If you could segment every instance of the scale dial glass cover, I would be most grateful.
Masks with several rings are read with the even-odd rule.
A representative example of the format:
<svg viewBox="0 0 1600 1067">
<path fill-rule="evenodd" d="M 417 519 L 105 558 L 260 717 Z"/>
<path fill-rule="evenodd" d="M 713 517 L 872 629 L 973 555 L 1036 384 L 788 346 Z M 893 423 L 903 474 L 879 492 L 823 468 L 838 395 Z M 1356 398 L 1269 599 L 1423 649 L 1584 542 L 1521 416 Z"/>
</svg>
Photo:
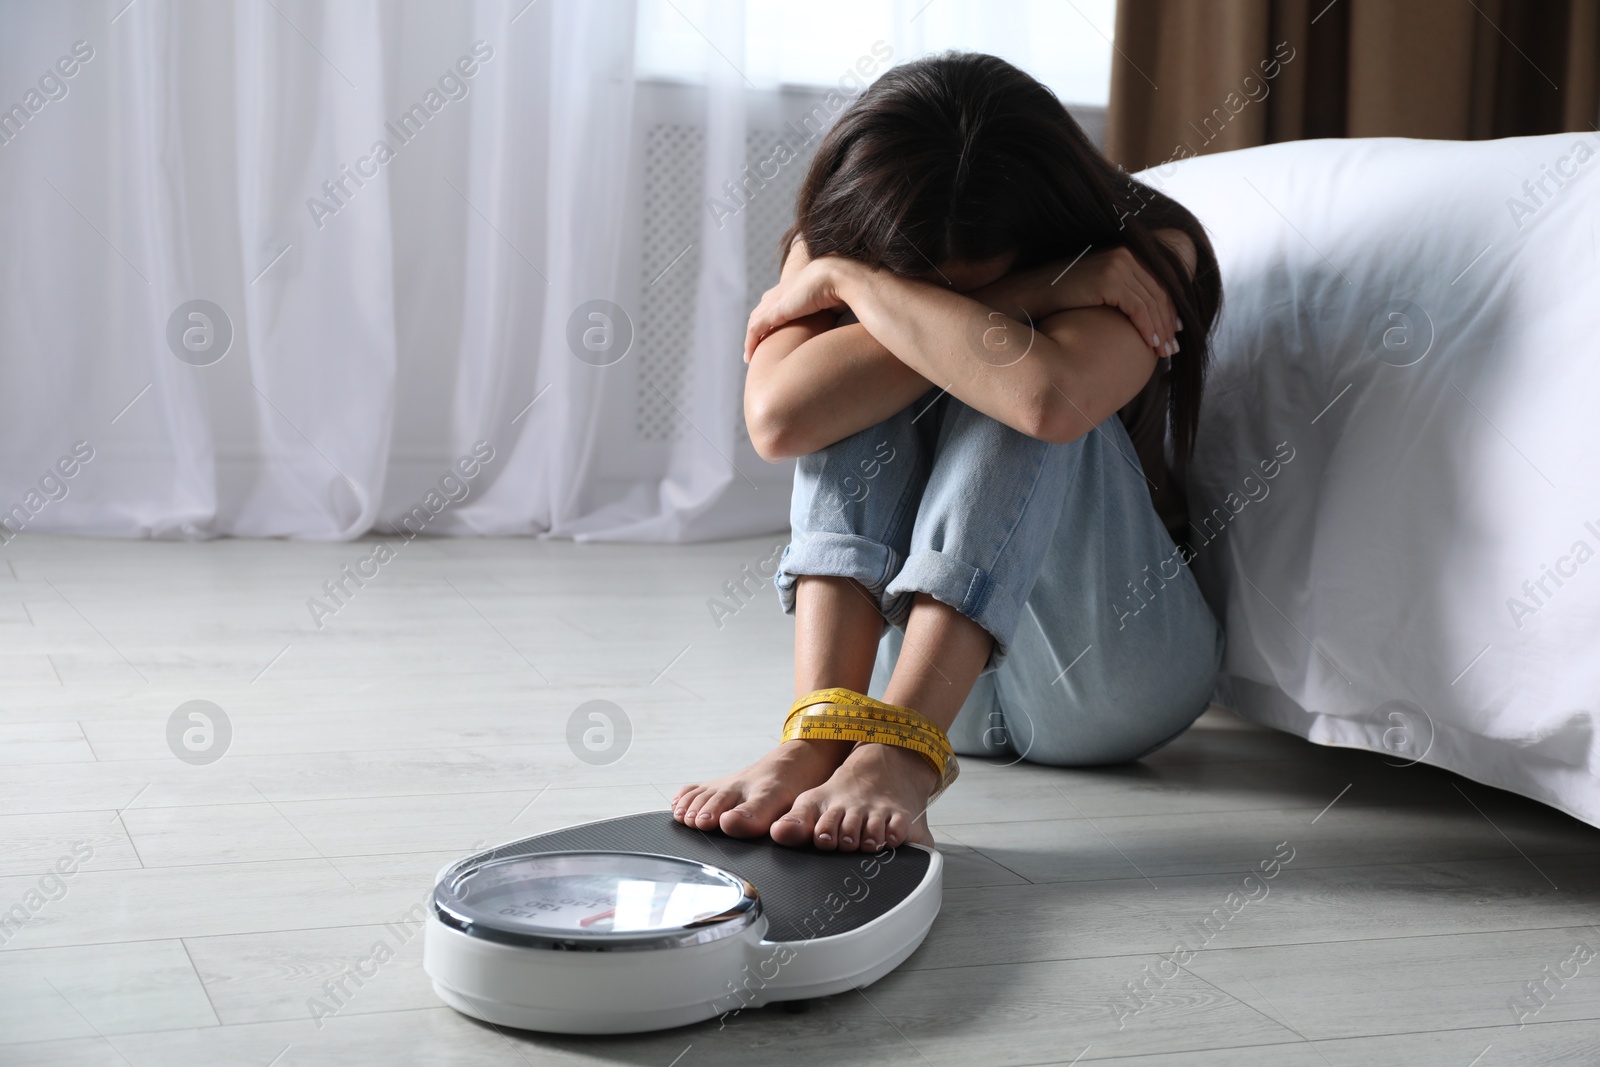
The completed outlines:
<svg viewBox="0 0 1600 1067">
<path fill-rule="evenodd" d="M 480 862 L 468 859 L 446 874 L 435 889 L 434 907 L 442 922 L 470 935 L 516 945 L 571 949 L 658 948 L 700 943 L 735 934 L 752 923 L 760 910 L 757 892 L 747 881 L 724 870 L 677 857 L 617 852 L 566 852 L 507 857 Z"/>
</svg>

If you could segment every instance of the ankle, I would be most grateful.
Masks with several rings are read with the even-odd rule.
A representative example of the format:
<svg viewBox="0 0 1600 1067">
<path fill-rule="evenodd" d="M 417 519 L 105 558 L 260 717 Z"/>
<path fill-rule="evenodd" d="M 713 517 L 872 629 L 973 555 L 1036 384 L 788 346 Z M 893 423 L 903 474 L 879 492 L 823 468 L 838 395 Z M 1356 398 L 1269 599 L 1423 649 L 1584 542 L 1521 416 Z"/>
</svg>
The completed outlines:
<svg viewBox="0 0 1600 1067">
<path fill-rule="evenodd" d="M 824 762 L 836 767 L 846 759 L 855 745 L 855 742 L 818 739 L 808 739 L 796 738 L 782 743 L 776 751 L 779 758 L 807 762 Z"/>
<path fill-rule="evenodd" d="M 883 768 L 898 777 L 915 784 L 926 793 L 931 794 L 938 783 L 938 775 L 931 764 L 919 752 L 893 745 L 865 742 L 856 745 L 850 757 L 851 761 L 860 761 L 872 766 Z"/>
</svg>

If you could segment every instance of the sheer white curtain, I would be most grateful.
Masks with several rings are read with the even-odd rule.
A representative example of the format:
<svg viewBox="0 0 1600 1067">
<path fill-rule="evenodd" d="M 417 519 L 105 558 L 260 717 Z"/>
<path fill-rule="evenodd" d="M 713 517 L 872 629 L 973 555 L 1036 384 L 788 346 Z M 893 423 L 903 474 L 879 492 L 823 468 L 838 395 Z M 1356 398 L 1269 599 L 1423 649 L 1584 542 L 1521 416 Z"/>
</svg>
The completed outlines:
<svg viewBox="0 0 1600 1067">
<path fill-rule="evenodd" d="M 403 523 L 428 533 L 531 534 L 637 540 L 689 540 L 773 531 L 786 525 L 789 468 L 762 463 L 741 430 L 739 341 L 749 303 L 775 273 L 770 240 L 800 167 L 757 210 L 713 211 L 764 146 L 752 126 L 770 131 L 817 102 L 776 91 L 784 50 L 751 41 L 751 24 L 774 25 L 777 6 L 740 0 L 645 4 L 643 50 L 639 0 L 278 1 L 105 3 L 0 6 L 0 243 L 7 251 L 0 324 L 0 541 L 19 530 L 181 538 L 231 535 L 345 538 Z M 873 10 L 896 62 L 977 30 L 976 6 L 950 3 L 945 13 L 892 2 Z M 1028 21 L 1008 14 L 968 45 L 1002 52 L 1029 39 Z M 640 70 L 636 59 L 658 54 L 669 17 L 673 71 Z M 833 36 L 850 57 L 871 55 L 873 42 Z"/>
</svg>

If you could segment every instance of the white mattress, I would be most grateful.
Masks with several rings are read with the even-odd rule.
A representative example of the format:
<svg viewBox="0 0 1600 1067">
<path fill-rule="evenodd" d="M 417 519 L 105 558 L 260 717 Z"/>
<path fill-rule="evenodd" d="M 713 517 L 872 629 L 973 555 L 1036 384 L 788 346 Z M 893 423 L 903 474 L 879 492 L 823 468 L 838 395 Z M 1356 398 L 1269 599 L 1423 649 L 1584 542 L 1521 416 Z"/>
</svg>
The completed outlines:
<svg viewBox="0 0 1600 1067">
<path fill-rule="evenodd" d="M 1387 752 L 1396 765 L 1419 759 L 1539 800 L 1600 826 L 1596 709 L 1600 707 L 1600 333 L 1600 138 L 1591 132 L 1473 143 L 1386 139 L 1299 142 L 1194 159 L 1141 175 L 1191 208 L 1212 233 L 1226 292 L 1189 491 L 1197 547 L 1193 568 L 1228 633 L 1217 700 L 1251 719 L 1325 743 Z"/>
</svg>

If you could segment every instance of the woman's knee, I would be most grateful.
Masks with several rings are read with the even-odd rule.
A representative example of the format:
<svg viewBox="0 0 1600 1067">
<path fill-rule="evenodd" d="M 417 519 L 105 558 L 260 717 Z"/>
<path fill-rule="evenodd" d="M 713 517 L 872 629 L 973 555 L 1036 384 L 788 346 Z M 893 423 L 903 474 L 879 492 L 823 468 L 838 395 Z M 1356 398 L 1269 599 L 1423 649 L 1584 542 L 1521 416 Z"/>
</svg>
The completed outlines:
<svg viewBox="0 0 1600 1067">
<path fill-rule="evenodd" d="M 1053 460 L 1060 462 L 1071 446 L 1058 446 L 1029 436 L 952 398 L 945 398 L 943 416 L 937 425 L 937 439 L 934 446 L 930 482 L 940 487 L 960 485 L 968 487 L 967 492 L 950 494 L 972 498 L 998 497 L 1015 492 L 1027 492 L 1042 467 Z"/>
<path fill-rule="evenodd" d="M 797 460 L 791 507 L 791 526 L 797 532 L 818 530 L 859 535 L 887 543 L 903 543 L 909 533 L 910 521 L 926 480 L 926 450 L 909 410 Z"/>
</svg>

